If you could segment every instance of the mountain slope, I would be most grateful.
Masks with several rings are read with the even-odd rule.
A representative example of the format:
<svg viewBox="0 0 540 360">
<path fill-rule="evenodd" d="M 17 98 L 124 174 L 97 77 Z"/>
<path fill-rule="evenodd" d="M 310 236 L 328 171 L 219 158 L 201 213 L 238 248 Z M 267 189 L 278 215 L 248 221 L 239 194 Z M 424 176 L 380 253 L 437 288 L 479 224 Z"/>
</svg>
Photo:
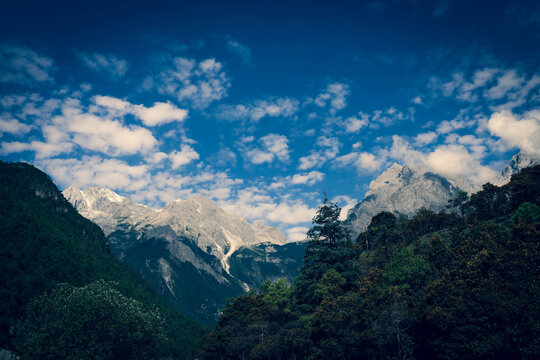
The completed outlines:
<svg viewBox="0 0 540 360">
<path fill-rule="evenodd" d="M 369 190 L 362 201 L 349 211 L 346 222 L 355 237 L 368 226 L 373 216 L 383 211 L 408 215 L 423 207 L 430 210 L 437 211 L 441 210 L 458 191 L 473 192 L 475 188 L 464 178 L 446 178 L 416 166 L 400 165 L 395 163 L 369 184 Z"/>
<path fill-rule="evenodd" d="M 75 286 L 82 286 L 99 279 L 117 281 L 124 294 L 139 300 L 148 308 L 159 307 L 167 319 L 171 338 L 175 341 L 175 356 L 182 358 L 189 358 L 198 339 L 203 333 L 202 328 L 162 303 L 146 286 L 140 278 L 114 259 L 107 244 L 107 240 L 99 227 L 79 214 L 65 199 L 46 174 L 27 164 L 0 162 L 0 232 L 2 239 L 0 250 L 0 297 L 4 300 L 0 301 L 0 345 L 9 347 L 10 338 L 9 329 L 24 313 L 25 306 L 31 298 L 53 288 L 57 283 L 66 282 Z"/>
<path fill-rule="evenodd" d="M 159 210 L 136 204 L 108 189 L 93 187 L 83 190 L 72 186 L 64 191 L 64 195 L 82 215 L 97 223 L 108 236 L 109 244 L 115 256 L 141 275 L 169 304 L 207 324 L 214 324 L 227 298 L 235 297 L 258 285 L 268 278 L 274 278 L 278 274 L 292 280 L 291 274 L 297 274 L 302 263 L 303 253 L 302 245 L 285 245 L 286 237 L 280 230 L 258 223 L 250 224 L 243 219 L 218 207 L 211 201 L 201 196 L 190 199 L 171 201 Z M 263 243 L 280 249 L 284 246 L 301 249 L 293 252 L 277 251 L 285 258 L 259 257 Z M 241 255 L 250 263 L 241 267 L 236 266 Z M 265 266 L 265 261 L 272 265 Z"/>
<path fill-rule="evenodd" d="M 515 174 L 519 174 L 522 169 L 536 165 L 540 163 L 540 157 L 536 155 L 528 154 L 520 152 L 513 156 L 510 161 L 508 165 L 501 171 L 499 178 L 495 180 L 495 184 L 499 186 L 503 185 L 507 183 L 511 180 L 511 176 Z"/>
</svg>

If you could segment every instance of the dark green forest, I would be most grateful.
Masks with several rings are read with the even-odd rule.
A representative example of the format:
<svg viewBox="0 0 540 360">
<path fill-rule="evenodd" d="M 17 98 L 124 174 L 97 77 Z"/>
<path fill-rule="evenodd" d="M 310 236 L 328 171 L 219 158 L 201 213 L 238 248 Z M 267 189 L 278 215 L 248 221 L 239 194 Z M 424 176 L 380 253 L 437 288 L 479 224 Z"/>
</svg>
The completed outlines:
<svg viewBox="0 0 540 360">
<path fill-rule="evenodd" d="M 481 191 L 468 197 L 464 192 L 449 201 L 447 212 L 436 213 L 423 209 L 410 218 L 383 212 L 373 218 L 368 229 L 353 240 L 338 218 L 340 211 L 336 204 L 325 201 L 315 217 L 301 273 L 291 286 L 282 281 L 264 283 L 258 291 L 252 291 L 228 303 L 215 329 L 206 335 L 200 346 L 199 357 L 203 359 L 539 359 L 540 353 L 540 165 L 523 171 L 501 188 L 487 183 Z"/>
<path fill-rule="evenodd" d="M 192 359 L 197 343 L 206 330 L 192 320 L 188 319 L 159 300 L 139 276 L 113 258 L 101 229 L 95 224 L 79 215 L 65 199 L 47 175 L 28 164 L 0 162 L 0 311 L 0 348 L 15 350 L 25 359 L 72 359 L 165 358 Z M 110 329 L 108 333 L 98 329 Z M 70 332 L 71 339 L 64 337 Z"/>
</svg>

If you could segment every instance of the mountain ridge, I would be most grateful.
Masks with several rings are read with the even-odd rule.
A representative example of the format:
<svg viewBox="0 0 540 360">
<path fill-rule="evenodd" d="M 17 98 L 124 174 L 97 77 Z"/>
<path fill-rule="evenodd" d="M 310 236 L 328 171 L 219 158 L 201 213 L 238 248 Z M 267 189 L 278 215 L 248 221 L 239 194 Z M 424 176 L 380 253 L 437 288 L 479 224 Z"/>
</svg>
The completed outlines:
<svg viewBox="0 0 540 360">
<path fill-rule="evenodd" d="M 372 217 L 383 211 L 410 216 L 422 207 L 436 212 L 445 209 L 449 200 L 461 191 L 471 194 L 482 189 L 479 185 L 474 185 L 464 177 L 446 177 L 416 165 L 402 165 L 395 163 L 371 182 L 363 200 L 350 209 L 345 220 L 347 227 L 351 230 L 354 238 L 364 231 L 371 221 Z M 491 181 L 497 185 L 502 185 L 510 181 L 511 176 L 520 172 L 523 168 L 540 163 L 540 157 L 531 154 L 517 153 L 511 159 L 506 167 Z"/>
</svg>

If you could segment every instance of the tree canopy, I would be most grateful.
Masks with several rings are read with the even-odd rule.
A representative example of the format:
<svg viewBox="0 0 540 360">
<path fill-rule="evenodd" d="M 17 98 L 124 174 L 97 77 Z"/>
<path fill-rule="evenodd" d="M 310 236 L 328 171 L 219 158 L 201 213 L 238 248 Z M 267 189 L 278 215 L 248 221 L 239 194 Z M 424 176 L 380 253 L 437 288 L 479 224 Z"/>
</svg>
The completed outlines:
<svg viewBox="0 0 540 360">
<path fill-rule="evenodd" d="M 139 301 L 126 297 L 116 288 L 118 284 L 100 280 L 81 287 L 74 287 L 67 284 L 60 284 L 53 290 L 31 300 L 27 307 L 25 319 L 16 326 L 16 348 L 23 359 L 158 359 L 166 353 L 168 341 L 165 322 L 158 309 L 146 310 Z"/>
<path fill-rule="evenodd" d="M 489 184 L 468 199 L 462 193 L 452 204 L 453 208 L 459 207 L 464 212 L 437 213 L 422 208 L 410 219 L 383 213 L 373 218 L 365 233 L 359 235 L 356 244 L 346 240 L 337 205 L 325 201 L 313 219 L 314 225 L 308 234 L 311 240 L 307 247 L 302 271 L 289 289 L 281 284 L 266 284 L 257 292 L 251 292 L 230 302 L 224 310 L 218 326 L 204 339 L 200 356 L 204 359 L 484 359 L 540 359 L 540 187 L 540 166 L 524 170 L 507 185 L 500 187 Z"/>
</svg>

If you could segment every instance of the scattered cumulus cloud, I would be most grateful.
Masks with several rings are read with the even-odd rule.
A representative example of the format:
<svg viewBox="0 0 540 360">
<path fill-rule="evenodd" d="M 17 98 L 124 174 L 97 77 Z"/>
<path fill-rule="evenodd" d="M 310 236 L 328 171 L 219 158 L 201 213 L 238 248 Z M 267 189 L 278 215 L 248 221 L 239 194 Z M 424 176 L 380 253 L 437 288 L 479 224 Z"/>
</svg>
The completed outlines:
<svg viewBox="0 0 540 360">
<path fill-rule="evenodd" d="M 345 120 L 345 129 L 347 133 L 354 133 L 358 132 L 361 128 L 367 126 L 369 122 L 369 116 L 366 114 L 360 113 L 359 117 L 354 116 L 350 117 Z"/>
<path fill-rule="evenodd" d="M 93 111 L 92 106 L 88 108 L 82 105 L 80 99 L 66 98 L 58 106 L 59 114 L 42 120 L 40 125 L 43 141 L 35 140 L 27 143 L 15 142 L 11 144 L 7 142 L 2 144 L 2 153 L 6 154 L 28 150 L 35 151 L 38 158 L 43 158 L 69 152 L 76 146 L 83 149 L 114 155 L 121 155 L 141 153 L 146 153 L 154 149 L 158 143 L 152 132 L 143 127 L 132 125 L 127 125 L 120 121 L 110 114 L 99 114 Z M 122 105 L 118 101 L 116 105 Z"/>
<path fill-rule="evenodd" d="M 445 97 L 454 97 L 458 100 L 476 104 L 482 99 L 488 101 L 492 109 L 499 110 L 511 110 L 524 104 L 531 100 L 531 96 L 540 84 L 540 74 L 532 74 L 527 80 L 527 76 L 521 73 L 516 69 L 504 69 L 491 67 L 487 67 L 476 71 L 469 78 L 462 72 L 453 73 L 450 80 L 444 81 L 434 77 L 430 80 L 429 86 L 433 91 L 433 96 L 441 95 Z"/>
<path fill-rule="evenodd" d="M 294 242 L 306 240 L 307 236 L 306 234 L 309 229 L 308 227 L 300 226 L 296 227 L 287 228 L 286 233 L 288 240 Z"/>
<path fill-rule="evenodd" d="M 314 103 L 319 107 L 325 107 L 328 105 L 333 112 L 344 109 L 347 105 L 347 98 L 349 94 L 349 85 L 342 83 L 331 83 L 314 99 Z"/>
<path fill-rule="evenodd" d="M 421 96 L 415 96 L 417 97 L 413 98 L 412 102 L 415 104 L 419 105 L 423 105 L 423 101 Z"/>
<path fill-rule="evenodd" d="M 491 134 L 499 137 L 508 144 L 513 147 L 517 147 L 524 152 L 534 154 L 540 155 L 540 110 L 536 109 L 527 112 L 520 116 L 509 111 L 502 111 L 494 113 L 490 118 L 487 125 Z"/>
<path fill-rule="evenodd" d="M 182 122 L 188 117 L 188 111 L 183 109 L 178 108 L 169 102 L 164 103 L 156 102 L 152 107 L 146 107 L 142 105 L 131 104 L 127 101 L 108 96 L 104 96 L 98 95 L 93 98 L 95 104 L 111 110 L 116 110 L 118 115 L 122 116 L 126 114 L 131 114 L 141 119 L 146 126 L 157 126 L 175 121 Z"/>
<path fill-rule="evenodd" d="M 372 172 L 379 170 L 383 162 L 373 154 L 366 152 L 351 152 L 351 153 L 335 158 L 334 164 L 338 167 L 342 167 L 355 166 L 359 173 Z"/>
<path fill-rule="evenodd" d="M 0 138 L 3 133 L 7 133 L 17 135 L 22 135 L 27 133 L 33 128 L 29 125 L 22 123 L 15 119 L 7 119 L 0 115 Z"/>
<path fill-rule="evenodd" d="M 303 184 L 312 185 L 320 181 L 324 178 L 324 174 L 322 172 L 316 171 L 310 171 L 312 172 L 297 174 L 293 176 L 292 175 L 291 182 L 293 184 Z"/>
<path fill-rule="evenodd" d="M 0 83 L 13 83 L 23 85 L 31 85 L 35 83 L 52 83 L 54 80 L 51 74 L 55 69 L 54 65 L 54 61 L 50 58 L 33 50 L 27 46 L 13 43 L 2 43 L 0 46 Z"/>
<path fill-rule="evenodd" d="M 290 150 L 288 145 L 289 141 L 286 136 L 275 134 L 269 134 L 259 139 L 260 147 L 250 148 L 246 149 L 244 157 L 253 164 L 270 163 L 277 159 L 282 162 L 288 161 Z"/>
<path fill-rule="evenodd" d="M 116 80 L 123 78 L 127 74 L 129 67 L 127 61 L 119 58 L 111 54 L 107 54 L 80 52 L 78 54 L 84 65 L 93 70 L 100 73 L 107 75 L 113 79 Z"/>
<path fill-rule="evenodd" d="M 321 136 L 317 138 L 315 150 L 314 148 L 309 155 L 300 158 L 298 168 L 300 170 L 308 170 L 314 168 L 319 168 L 327 161 L 336 157 L 342 144 L 340 142 L 338 138 L 334 137 Z"/>
<path fill-rule="evenodd" d="M 497 80 L 497 84 L 490 88 L 485 91 L 484 96 L 491 100 L 500 99 L 508 94 L 508 92 L 517 88 L 523 83 L 525 79 L 517 74 L 517 71 L 513 69 L 504 72 Z"/>
<path fill-rule="evenodd" d="M 257 122 L 265 117 L 291 117 L 299 110 L 299 103 L 296 99 L 284 97 L 286 98 L 279 98 L 263 100 L 257 100 L 250 104 L 245 105 L 241 104 L 237 105 L 223 105 L 217 108 L 216 117 L 219 119 L 233 121 L 246 121 Z"/>
<path fill-rule="evenodd" d="M 38 165 L 60 182 L 60 186 L 66 187 L 73 184 L 83 188 L 96 185 L 119 190 L 136 191 L 149 185 L 150 181 L 149 171 L 149 167 L 145 165 L 130 165 L 124 161 L 117 159 L 108 159 L 97 156 L 85 156 L 81 158 L 45 159 L 38 161 Z"/>
<path fill-rule="evenodd" d="M 218 62 L 214 58 L 210 58 L 200 61 L 183 57 L 177 57 L 172 60 L 172 67 L 164 70 L 159 73 L 156 81 L 149 77 L 145 82 L 144 87 L 149 88 L 156 87 L 160 93 L 172 96 L 180 102 L 189 102 L 194 108 L 203 109 L 208 107 L 212 102 L 223 99 L 227 94 L 230 84 L 230 80 L 224 71 L 222 63 Z"/>
<path fill-rule="evenodd" d="M 199 159 L 199 155 L 191 146 L 187 145 L 181 145 L 181 151 L 175 151 L 168 156 L 172 162 L 172 169 L 177 169 L 182 166 L 188 164 L 194 160 Z"/>
<path fill-rule="evenodd" d="M 436 140 L 438 136 L 437 133 L 433 132 L 426 132 L 428 133 L 423 133 L 419 134 L 415 137 L 415 141 L 417 145 L 421 146 L 426 145 L 432 143 Z"/>
<path fill-rule="evenodd" d="M 483 140 L 477 138 L 471 135 L 461 137 L 454 133 L 447 141 L 447 143 L 439 145 L 431 149 L 417 149 L 403 137 L 394 135 L 392 145 L 388 155 L 393 159 L 409 165 L 416 165 L 421 166 L 441 175 L 450 177 L 463 176 L 467 178 L 476 184 L 481 184 L 494 179 L 496 175 L 495 171 L 489 167 L 482 165 L 482 161 L 485 156 L 485 146 L 482 145 Z"/>
</svg>

